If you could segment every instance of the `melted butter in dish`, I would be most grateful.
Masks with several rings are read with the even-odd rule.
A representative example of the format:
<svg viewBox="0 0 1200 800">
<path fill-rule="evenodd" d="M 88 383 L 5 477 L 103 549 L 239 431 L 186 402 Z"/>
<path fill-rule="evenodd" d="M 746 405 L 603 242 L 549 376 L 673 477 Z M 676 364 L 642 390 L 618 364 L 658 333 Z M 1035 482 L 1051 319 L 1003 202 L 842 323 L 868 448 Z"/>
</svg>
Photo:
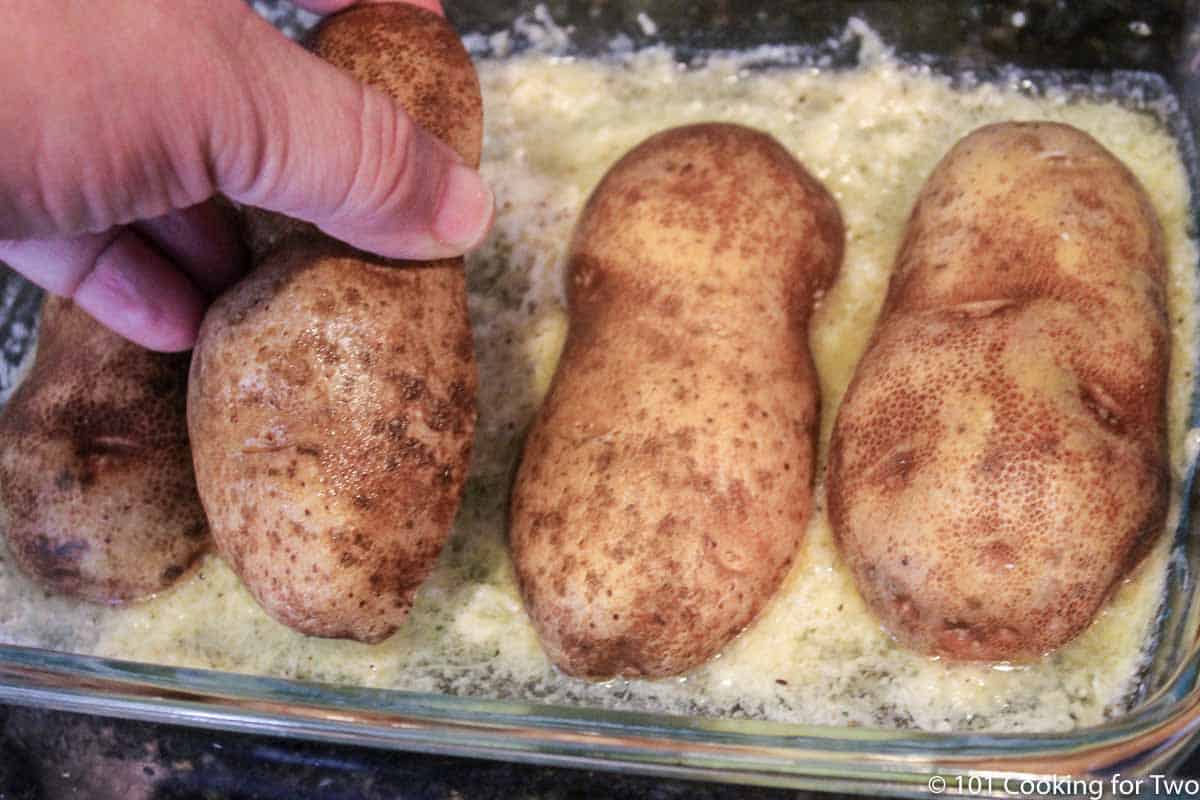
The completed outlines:
<svg viewBox="0 0 1200 800">
<path fill-rule="evenodd" d="M 958 138 L 982 124 L 1011 119 L 1045 119 L 1070 123 L 1090 133 L 1127 164 L 1147 188 L 1166 231 L 1173 344 L 1168 420 L 1175 485 L 1186 467 L 1187 414 L 1193 380 L 1195 247 L 1188 237 L 1189 184 L 1176 142 L 1157 118 L 1110 101 L 1077 100 L 1053 89 L 1032 95 L 1013 84 L 955 88 L 948 79 L 897 63 L 867 34 L 860 67 L 835 73 L 802 66 L 749 70 L 762 54 L 712 56 L 705 65 L 683 70 L 666 50 L 651 50 L 611 60 L 570 59 L 543 53 L 479 61 L 487 128 L 482 169 L 497 191 L 497 228 L 485 247 L 468 260 L 471 311 L 480 370 L 480 416 L 466 501 L 449 544 L 400 632 L 378 646 L 305 638 L 269 620 L 221 561 L 210 556 L 194 577 L 150 602 L 124 610 L 99 609 L 49 597 L 15 572 L 9 558 L 0 563 L 0 639 L 150 662 L 369 686 L 604 707 L 821 724 L 907 726 L 933 730 L 1052 731 L 1093 725 L 1122 712 L 1137 684 L 1164 588 L 1167 535 L 1079 639 L 1038 662 L 1021 666 L 950 664 L 901 649 L 868 613 L 832 543 L 821 479 L 832 420 L 875 322 L 910 208 L 928 173 Z M 766 612 L 715 659 L 683 678 L 594 684 L 565 677 L 549 666 L 521 604 L 505 542 L 507 496 L 521 440 L 550 381 L 567 330 L 562 281 L 566 247 L 583 202 L 604 171 L 630 147 L 665 127 L 710 120 L 730 121 L 767 130 L 823 181 L 838 201 L 848 229 L 843 271 L 816 311 L 810 335 L 823 395 L 819 461 L 812 519 L 792 572 Z"/>
</svg>

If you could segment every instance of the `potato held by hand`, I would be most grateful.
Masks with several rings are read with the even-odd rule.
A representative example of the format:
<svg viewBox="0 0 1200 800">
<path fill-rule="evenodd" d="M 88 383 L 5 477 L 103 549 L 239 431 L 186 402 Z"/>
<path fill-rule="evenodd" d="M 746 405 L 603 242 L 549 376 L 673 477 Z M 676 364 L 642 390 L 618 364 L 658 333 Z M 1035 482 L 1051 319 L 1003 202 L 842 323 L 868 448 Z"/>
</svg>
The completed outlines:
<svg viewBox="0 0 1200 800">
<path fill-rule="evenodd" d="M 0 414 L 0 523 L 14 557 L 23 570 L 53 590 L 100 603 L 117 604 L 142 599 L 173 584 L 209 545 L 204 516 L 196 492 L 185 421 L 188 355 L 155 353 L 128 342 L 101 326 L 70 301 L 52 297 L 44 303 L 34 366 Z"/>
<path fill-rule="evenodd" d="M 828 503 L 836 537 L 865 599 L 899 640 L 924 652 L 964 659 L 1019 659 L 1037 656 L 1070 640 L 1088 624 L 1119 580 L 1136 564 L 1163 526 L 1168 491 L 1164 404 L 1169 346 L 1163 283 L 1165 268 L 1161 229 L 1147 197 L 1130 171 L 1090 137 L 1064 124 L 999 124 L 978 130 L 958 143 L 933 173 L 917 201 L 876 331 L 840 409 L 831 444 Z"/>
<path fill-rule="evenodd" d="M 306 634 L 374 642 L 389 636 L 405 618 L 417 588 L 431 570 L 449 532 L 461 498 L 473 436 L 476 382 L 462 259 L 417 264 L 376 259 L 318 235 L 306 226 L 272 225 L 277 243 L 254 272 L 215 304 L 204 321 L 194 358 L 189 401 L 189 419 L 200 491 L 218 547 L 261 604 L 276 619 Z M 481 101 L 474 69 L 456 34 L 440 17 L 404 4 L 360 6 L 329 19 L 315 35 L 315 52 L 396 96 L 420 124 L 449 141 L 470 164 L 477 165 L 481 143 Z M 254 241 L 272 241 L 259 230 Z"/>
<path fill-rule="evenodd" d="M 517 574 L 530 614 L 553 661 L 570 674 L 593 677 L 678 674 L 709 659 L 753 619 L 786 576 L 810 511 L 819 390 L 807 342 L 807 324 L 815 294 L 831 282 L 840 264 L 844 233 L 837 208 L 824 189 L 771 137 L 736 125 L 705 124 L 671 130 L 650 138 L 615 165 L 593 193 L 576 228 L 569 263 L 570 328 L 566 348 L 547 399 L 529 435 L 512 497 L 511 543 Z"/>
</svg>

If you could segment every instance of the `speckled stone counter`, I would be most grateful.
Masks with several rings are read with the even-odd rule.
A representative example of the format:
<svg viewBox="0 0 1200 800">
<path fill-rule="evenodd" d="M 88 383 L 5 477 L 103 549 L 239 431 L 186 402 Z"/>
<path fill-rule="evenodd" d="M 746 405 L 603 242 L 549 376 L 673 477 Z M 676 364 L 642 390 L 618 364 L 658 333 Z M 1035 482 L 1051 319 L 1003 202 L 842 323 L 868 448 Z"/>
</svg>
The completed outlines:
<svg viewBox="0 0 1200 800">
<path fill-rule="evenodd" d="M 441 800 L 487 800 L 603 798 L 652 798 L 656 800 L 795 800 L 839 797 L 802 792 L 707 784 L 684 781 L 322 745 L 0 706 L 0 800 L 201 800 L 300 800 L 304 798 L 381 800 L 395 798 Z"/>
<path fill-rule="evenodd" d="M 409 800 L 581 800 L 595 798 L 673 800 L 838 800 L 842 795 L 702 783 L 601 772 L 544 767 L 316 744 L 0 706 L 0 800 L 303 800 L 380 800 L 398 798 Z M 1194 753 L 1177 774 L 1190 777 L 1200 776 L 1200 755 Z"/>
</svg>

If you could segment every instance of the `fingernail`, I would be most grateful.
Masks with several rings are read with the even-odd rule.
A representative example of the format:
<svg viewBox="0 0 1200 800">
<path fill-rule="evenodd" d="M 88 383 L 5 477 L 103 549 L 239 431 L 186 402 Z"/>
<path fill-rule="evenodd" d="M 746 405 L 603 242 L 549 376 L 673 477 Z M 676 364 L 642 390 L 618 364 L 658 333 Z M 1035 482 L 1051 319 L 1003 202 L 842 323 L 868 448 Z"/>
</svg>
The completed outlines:
<svg viewBox="0 0 1200 800">
<path fill-rule="evenodd" d="M 432 233 L 444 245 L 458 251 L 467 251 L 478 245 L 490 230 L 494 208 L 494 196 L 477 172 L 465 166 L 454 165 L 449 168 L 439 207 L 432 225 Z"/>
</svg>

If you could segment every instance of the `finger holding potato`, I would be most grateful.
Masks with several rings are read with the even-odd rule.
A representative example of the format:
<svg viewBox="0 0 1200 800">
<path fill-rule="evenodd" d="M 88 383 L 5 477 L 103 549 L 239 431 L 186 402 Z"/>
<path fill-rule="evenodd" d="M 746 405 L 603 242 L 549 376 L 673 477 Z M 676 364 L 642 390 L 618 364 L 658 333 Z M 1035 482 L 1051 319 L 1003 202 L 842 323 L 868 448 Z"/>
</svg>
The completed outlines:
<svg viewBox="0 0 1200 800">
<path fill-rule="evenodd" d="M 831 444 L 828 496 L 835 537 L 865 599 L 899 641 L 924 652 L 960 659 L 1005 660 L 1034 658 L 1067 642 L 1087 626 L 1121 578 L 1133 568 L 1162 529 L 1167 503 L 1165 408 L 1169 339 L 1165 310 L 1165 261 L 1161 228 L 1145 192 L 1126 167 L 1088 135 L 1069 126 L 1046 123 L 1009 123 L 985 127 L 962 139 L 935 169 L 916 202 L 875 333 L 839 410 Z"/>
<path fill-rule="evenodd" d="M 376 642 L 390 635 L 404 621 L 416 591 L 431 570 L 447 538 L 463 492 L 475 423 L 476 378 L 462 258 L 420 263 L 388 261 L 352 249 L 286 218 L 252 213 L 250 243 L 258 265 L 252 274 L 213 304 L 202 326 L 191 376 L 189 410 L 198 484 L 218 548 L 269 614 L 304 634 Z M 395 97 L 420 124 L 452 145 L 467 163 L 478 165 L 482 136 L 481 100 L 475 71 L 457 35 L 439 15 L 404 4 L 358 6 L 326 20 L 314 36 L 316 53 Z"/>
<path fill-rule="evenodd" d="M 633 149 L 609 171 L 589 200 L 575 231 L 569 258 L 570 329 L 559 369 L 527 441 L 511 499 L 510 542 L 520 588 L 543 644 L 556 664 L 570 674 L 589 677 L 673 675 L 686 671 L 710 658 L 757 615 L 787 573 L 810 511 L 819 390 L 807 342 L 807 325 L 815 295 L 831 282 L 840 265 L 844 234 L 839 212 L 825 189 L 774 139 L 751 129 L 729 124 L 701 124 L 662 132 Z"/>
<path fill-rule="evenodd" d="M 0 526 L 15 560 L 25 573 L 54 591 L 95 602 L 116 605 L 143 599 L 174 584 L 210 546 L 205 518 L 196 493 L 184 414 L 189 355 L 153 353 L 107 330 L 69 300 L 51 297 L 44 301 L 34 365 L 0 414 Z"/>
</svg>

